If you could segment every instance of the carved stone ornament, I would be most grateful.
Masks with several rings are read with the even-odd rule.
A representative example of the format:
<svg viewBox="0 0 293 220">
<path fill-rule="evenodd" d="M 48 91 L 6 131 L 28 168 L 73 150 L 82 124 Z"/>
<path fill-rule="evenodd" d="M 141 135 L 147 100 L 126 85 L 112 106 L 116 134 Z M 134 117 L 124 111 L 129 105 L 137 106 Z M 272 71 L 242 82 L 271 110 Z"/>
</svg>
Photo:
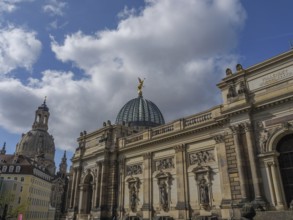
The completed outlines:
<svg viewBox="0 0 293 220">
<path fill-rule="evenodd" d="M 214 139 L 217 144 L 220 143 L 224 142 L 224 138 L 223 135 L 218 135 L 214 136 Z"/>
<path fill-rule="evenodd" d="M 211 185 L 211 168 L 207 166 L 199 166 L 195 168 L 194 167 L 193 171 L 195 174 L 195 179 L 197 184 L 198 194 L 198 201 L 200 202 L 200 206 L 201 208 L 206 210 L 210 207 L 212 198 Z"/>
<path fill-rule="evenodd" d="M 127 176 L 131 175 L 135 175 L 142 174 L 142 164 L 137 164 L 133 165 L 128 165 L 126 168 Z"/>
<path fill-rule="evenodd" d="M 171 193 L 172 177 L 170 173 L 166 173 L 161 171 L 161 172 L 156 175 L 157 180 L 158 182 L 159 200 L 160 208 L 166 212 L 169 210 L 169 204 L 170 206 L 171 197 L 170 199 Z"/>
<path fill-rule="evenodd" d="M 241 64 L 237 64 L 236 67 L 237 72 L 239 72 L 243 70 L 243 68 Z"/>
<path fill-rule="evenodd" d="M 159 195 L 160 200 L 160 204 L 163 210 L 166 211 L 167 211 L 168 207 L 168 202 L 169 204 L 168 200 L 167 185 L 163 179 L 159 181 L 159 191 L 160 197 Z"/>
<path fill-rule="evenodd" d="M 238 96 L 236 95 L 235 86 L 234 85 L 230 85 L 228 89 L 227 97 L 228 99 L 231 98 Z"/>
<path fill-rule="evenodd" d="M 244 81 L 241 81 L 239 87 L 238 92 L 239 96 L 241 94 L 245 94 L 247 90 L 246 86 Z"/>
<path fill-rule="evenodd" d="M 270 134 L 269 134 L 268 130 L 265 129 L 261 131 L 259 135 L 259 151 L 260 153 L 264 153 L 267 152 L 267 144 L 268 138 Z"/>
<path fill-rule="evenodd" d="M 158 170 L 162 170 L 167 169 L 174 168 L 174 165 L 173 158 L 166 158 L 164 159 L 163 159 L 155 161 L 155 168 L 156 172 Z"/>
<path fill-rule="evenodd" d="M 226 76 L 231 76 L 232 74 L 232 70 L 229 68 L 227 68 L 226 71 Z"/>
<path fill-rule="evenodd" d="M 137 207 L 139 200 L 139 196 L 138 198 L 139 192 L 139 188 L 140 182 L 138 178 L 131 178 L 127 180 L 128 184 L 129 194 L 129 206 L 132 212 L 136 212 Z"/>
<path fill-rule="evenodd" d="M 203 150 L 198 152 L 192 153 L 189 154 L 189 161 L 190 165 L 198 164 L 198 165 L 207 163 L 216 161 L 215 160 L 214 155 L 214 150 L 213 149 L 209 150 Z"/>
</svg>

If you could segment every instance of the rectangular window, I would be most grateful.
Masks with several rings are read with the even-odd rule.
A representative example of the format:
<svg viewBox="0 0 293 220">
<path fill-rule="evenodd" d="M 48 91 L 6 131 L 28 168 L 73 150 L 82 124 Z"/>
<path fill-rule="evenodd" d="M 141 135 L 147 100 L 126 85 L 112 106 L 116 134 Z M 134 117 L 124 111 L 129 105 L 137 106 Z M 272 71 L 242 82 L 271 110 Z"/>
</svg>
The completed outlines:
<svg viewBox="0 0 293 220">
<path fill-rule="evenodd" d="M 20 171 L 21 166 L 20 168 L 20 166 L 16 166 L 16 168 L 15 172 L 19 173 Z"/>
<path fill-rule="evenodd" d="M 13 177 L 15 178 L 13 179 L 17 181 L 17 177 Z"/>
<path fill-rule="evenodd" d="M 6 172 L 7 170 L 7 166 L 3 166 L 2 168 L 2 172 Z"/>
<path fill-rule="evenodd" d="M 25 181 L 24 180 L 24 177 L 21 177 L 21 182 Z"/>
<path fill-rule="evenodd" d="M 14 168 L 14 166 L 9 166 L 9 172 L 13 172 Z"/>
</svg>

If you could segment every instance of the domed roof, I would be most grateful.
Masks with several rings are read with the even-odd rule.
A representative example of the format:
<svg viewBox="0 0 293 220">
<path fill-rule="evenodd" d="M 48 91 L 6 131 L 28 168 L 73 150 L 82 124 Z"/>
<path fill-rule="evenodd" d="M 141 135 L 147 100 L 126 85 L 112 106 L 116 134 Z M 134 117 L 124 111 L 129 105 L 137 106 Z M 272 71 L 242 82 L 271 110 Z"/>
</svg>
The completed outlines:
<svg viewBox="0 0 293 220">
<path fill-rule="evenodd" d="M 44 154 L 45 159 L 54 160 L 55 149 L 54 140 L 52 136 L 47 131 L 39 130 L 32 130 L 23 135 L 17 147 L 17 153 L 20 155 L 24 155 L 28 157 L 35 157 L 35 156 L 40 154 Z"/>
<path fill-rule="evenodd" d="M 35 113 L 35 119 L 31 130 L 25 134 L 23 134 L 21 139 L 16 147 L 16 154 L 25 156 L 31 159 L 39 158 L 39 161 L 42 161 L 42 164 L 49 170 L 52 175 L 55 173 L 55 164 L 54 160 L 55 152 L 55 146 L 53 136 L 47 132 L 48 128 L 48 122 L 50 114 L 49 109 L 46 104 L 46 98 L 42 105 L 38 107 Z"/>
<path fill-rule="evenodd" d="M 151 101 L 143 98 L 144 97 L 140 94 L 137 98 L 131 100 L 126 103 L 119 112 L 116 119 L 116 124 L 123 124 L 124 122 L 134 127 L 142 127 L 146 128 L 148 127 L 152 127 L 164 124 L 165 122 L 162 114 L 158 107 Z"/>
</svg>

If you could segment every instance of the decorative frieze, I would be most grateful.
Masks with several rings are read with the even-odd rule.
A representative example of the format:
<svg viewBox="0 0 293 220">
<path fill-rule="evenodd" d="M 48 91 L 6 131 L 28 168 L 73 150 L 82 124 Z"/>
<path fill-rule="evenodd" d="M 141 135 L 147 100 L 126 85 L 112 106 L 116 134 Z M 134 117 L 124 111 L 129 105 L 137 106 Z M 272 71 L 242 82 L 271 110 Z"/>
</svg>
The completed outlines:
<svg viewBox="0 0 293 220">
<path fill-rule="evenodd" d="M 233 134 L 237 134 L 240 133 L 240 129 L 239 125 L 234 125 L 229 127 Z"/>
<path fill-rule="evenodd" d="M 162 170 L 167 169 L 174 168 L 174 158 L 170 157 L 172 158 L 166 158 L 159 160 L 155 161 L 155 168 L 156 172 L 158 170 Z"/>
<path fill-rule="evenodd" d="M 216 135 L 218 136 L 214 136 L 214 139 L 217 144 L 222 143 L 224 142 L 224 138 L 223 135 Z"/>
<path fill-rule="evenodd" d="M 135 175 L 142 174 L 142 164 L 136 164 L 134 165 L 129 165 L 126 167 L 127 175 L 127 176 L 131 175 Z"/>
<path fill-rule="evenodd" d="M 203 150 L 198 152 L 190 153 L 189 156 L 189 161 L 190 165 L 198 164 L 198 165 L 206 163 L 213 162 L 215 161 L 214 152 L 214 150 L 212 149 L 210 150 Z"/>
<path fill-rule="evenodd" d="M 143 154 L 143 159 L 151 159 L 152 155 L 152 153 L 150 152 Z"/>
<path fill-rule="evenodd" d="M 184 151 L 186 146 L 184 145 L 186 144 L 182 144 L 174 146 L 174 149 L 176 153 L 179 152 L 180 152 Z"/>
</svg>

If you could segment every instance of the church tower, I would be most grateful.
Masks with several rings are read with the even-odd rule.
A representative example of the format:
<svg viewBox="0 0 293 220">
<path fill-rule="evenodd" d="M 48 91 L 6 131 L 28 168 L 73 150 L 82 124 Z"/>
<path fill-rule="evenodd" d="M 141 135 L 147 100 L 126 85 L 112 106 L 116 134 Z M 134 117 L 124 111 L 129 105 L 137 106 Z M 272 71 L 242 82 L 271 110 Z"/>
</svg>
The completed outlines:
<svg viewBox="0 0 293 220">
<path fill-rule="evenodd" d="M 40 105 L 36 111 L 35 116 L 35 120 L 33 124 L 32 128 L 36 130 L 36 129 L 41 130 L 47 131 L 48 129 L 48 120 L 50 115 L 49 110 L 49 109 L 46 104 L 46 96 L 43 103 L 41 106 Z"/>
<path fill-rule="evenodd" d="M 67 162 L 66 151 L 64 151 L 64 154 L 59 165 L 59 172 L 61 176 L 61 177 L 65 177 L 66 176 L 67 168 Z"/>
<path fill-rule="evenodd" d="M 35 118 L 32 126 L 32 130 L 28 131 L 26 134 L 22 134 L 22 138 L 16 147 L 16 155 L 22 155 L 36 161 L 40 165 L 44 167 L 48 170 L 51 175 L 54 175 L 56 169 L 54 160 L 55 154 L 55 146 L 53 136 L 48 133 L 48 122 L 50 114 L 49 109 L 46 103 L 46 97 L 43 102 L 37 109 L 35 112 Z"/>
<path fill-rule="evenodd" d="M 0 152 L 1 155 L 5 155 L 6 153 L 6 142 L 4 142 L 3 146 Z"/>
</svg>

